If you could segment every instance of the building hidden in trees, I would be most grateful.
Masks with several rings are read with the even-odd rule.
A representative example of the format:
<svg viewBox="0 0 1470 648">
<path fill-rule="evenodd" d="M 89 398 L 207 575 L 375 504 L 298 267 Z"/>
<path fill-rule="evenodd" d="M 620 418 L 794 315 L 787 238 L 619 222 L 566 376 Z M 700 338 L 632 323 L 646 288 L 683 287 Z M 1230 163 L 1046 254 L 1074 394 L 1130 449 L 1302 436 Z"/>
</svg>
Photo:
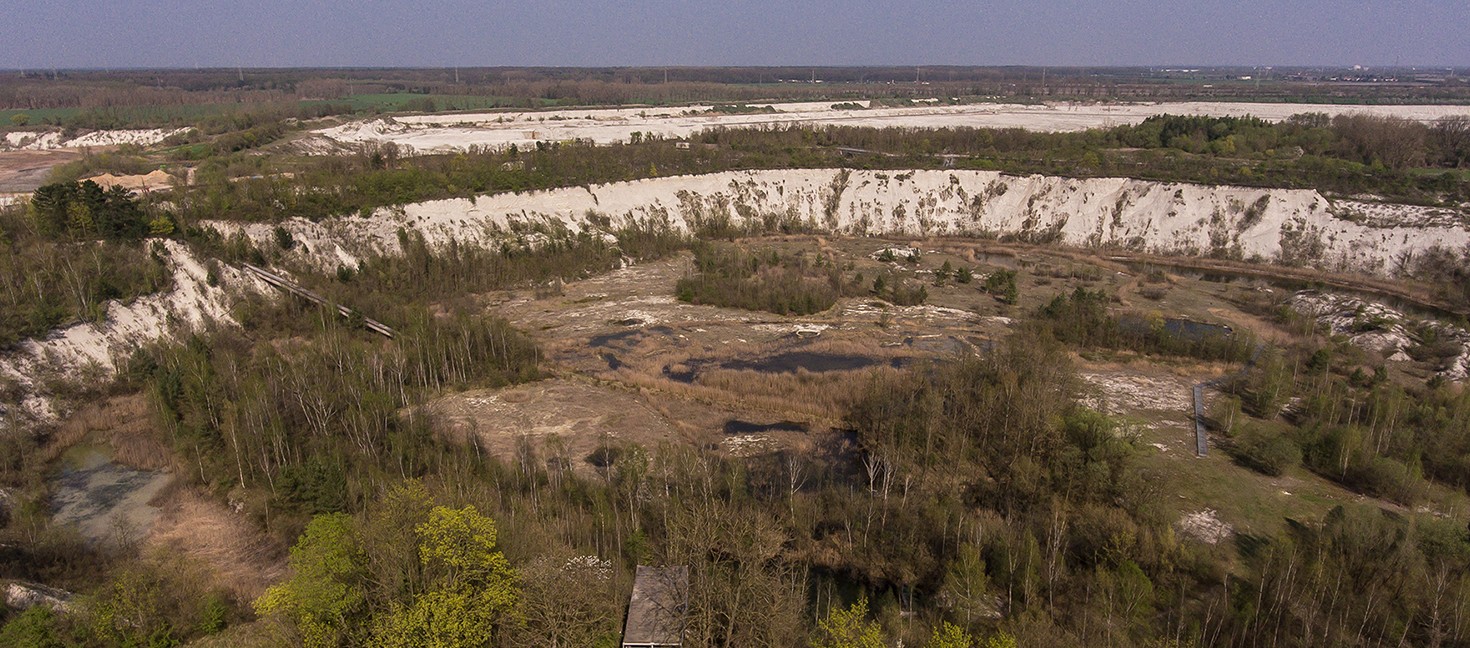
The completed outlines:
<svg viewBox="0 0 1470 648">
<path fill-rule="evenodd" d="M 638 565 L 630 598 L 622 643 L 622 648 L 679 648 L 682 644 L 687 612 L 689 571 L 688 566 L 658 567 Z"/>
</svg>

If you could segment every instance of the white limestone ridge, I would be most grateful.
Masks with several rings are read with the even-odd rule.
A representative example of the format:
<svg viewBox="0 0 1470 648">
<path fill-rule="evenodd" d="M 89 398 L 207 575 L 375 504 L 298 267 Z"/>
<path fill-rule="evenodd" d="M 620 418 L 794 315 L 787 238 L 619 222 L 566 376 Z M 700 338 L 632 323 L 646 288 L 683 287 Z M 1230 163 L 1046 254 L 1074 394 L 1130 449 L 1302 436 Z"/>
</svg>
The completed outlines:
<svg viewBox="0 0 1470 648">
<path fill-rule="evenodd" d="M 662 223 L 685 232 L 703 223 L 725 220 L 734 225 L 764 222 L 792 223 L 819 232 L 845 235 L 998 236 L 1075 246 L 1108 247 L 1163 254 L 1241 258 L 1371 274 L 1388 274 L 1403 256 L 1435 246 L 1463 249 L 1470 238 L 1458 212 L 1437 208 L 1327 199 L 1316 191 L 1168 183 L 1119 178 L 1078 179 L 1035 175 L 1016 176 L 986 171 L 930 170 L 900 172 L 822 169 L 725 172 L 426 202 L 377 210 L 368 217 L 350 216 L 314 222 L 297 219 L 282 224 L 302 245 L 290 254 L 324 270 L 351 264 L 366 255 L 399 253 L 399 230 L 421 232 L 430 245 L 528 242 L 528 230 L 606 231 L 631 222 Z M 260 245 L 270 244 L 274 225 L 209 223 L 226 234 L 242 229 Z"/>
</svg>

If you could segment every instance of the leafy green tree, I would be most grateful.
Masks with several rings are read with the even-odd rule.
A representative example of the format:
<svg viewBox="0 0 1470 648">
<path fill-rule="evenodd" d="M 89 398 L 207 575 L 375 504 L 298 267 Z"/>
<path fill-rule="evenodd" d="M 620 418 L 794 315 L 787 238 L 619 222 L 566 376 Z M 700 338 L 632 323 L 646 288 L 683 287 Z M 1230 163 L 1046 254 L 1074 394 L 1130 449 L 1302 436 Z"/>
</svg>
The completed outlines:
<svg viewBox="0 0 1470 648">
<path fill-rule="evenodd" d="M 961 627 L 948 622 L 942 622 L 940 626 L 935 629 L 931 637 L 925 644 L 925 648 L 974 648 L 975 640 Z"/>
<path fill-rule="evenodd" d="M 834 609 L 818 624 L 818 635 L 811 643 L 812 648 L 884 648 L 886 642 L 882 627 L 876 622 L 868 620 L 868 602 L 865 597 L 844 609 Z"/>
<path fill-rule="evenodd" d="M 939 596 L 950 616 L 967 627 L 971 627 L 982 619 L 994 612 L 994 604 L 990 593 L 985 563 L 978 548 L 973 545 L 966 544 L 961 546 L 956 559 L 951 562 L 939 591 Z"/>
<path fill-rule="evenodd" d="M 1015 636 L 1004 632 L 1000 632 L 986 639 L 985 642 L 978 648 L 1018 648 L 1019 644 Z"/>
<path fill-rule="evenodd" d="M 269 588 L 254 604 L 259 615 L 283 614 L 292 619 L 301 633 L 303 644 L 309 648 L 325 648 L 349 643 L 353 619 L 363 608 L 363 555 L 353 530 L 351 517 L 341 512 L 316 516 L 308 525 L 300 540 L 291 549 L 289 563 L 294 574 L 285 582 Z"/>
<path fill-rule="evenodd" d="M 172 220 L 164 213 L 160 213 L 149 221 L 149 236 L 164 237 L 171 236 L 175 231 L 175 226 Z"/>
<path fill-rule="evenodd" d="M 61 648 L 65 645 L 56 627 L 57 617 L 45 604 L 32 607 L 13 618 L 0 629 L 0 645 L 30 648 Z"/>
<path fill-rule="evenodd" d="M 137 239 L 149 234 L 149 222 L 140 205 L 127 189 L 115 187 L 105 190 L 93 181 L 88 180 L 83 182 L 59 183 L 39 187 L 33 194 L 28 209 L 28 215 L 37 232 L 46 237 L 58 237 L 64 235 L 81 238 Z"/>
<path fill-rule="evenodd" d="M 445 648 L 485 645 L 493 640 L 499 627 L 507 620 L 518 599 L 515 575 L 504 555 L 496 549 L 497 531 L 493 521 L 470 505 L 459 510 L 437 505 L 430 512 L 427 520 L 415 528 L 419 538 L 419 556 L 431 584 L 429 589 L 407 605 L 397 604 L 375 624 L 372 644 L 386 648 Z"/>
</svg>

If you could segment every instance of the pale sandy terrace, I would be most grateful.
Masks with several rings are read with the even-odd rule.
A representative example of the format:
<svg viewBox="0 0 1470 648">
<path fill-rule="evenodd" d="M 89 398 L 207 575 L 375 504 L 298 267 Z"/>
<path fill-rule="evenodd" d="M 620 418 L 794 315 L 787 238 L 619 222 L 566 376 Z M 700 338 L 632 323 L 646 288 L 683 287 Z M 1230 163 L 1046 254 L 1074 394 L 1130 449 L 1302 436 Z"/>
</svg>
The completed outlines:
<svg viewBox="0 0 1470 648">
<path fill-rule="evenodd" d="M 678 139 L 714 127 L 750 127 L 789 124 L 844 124 L 860 126 L 918 128 L 967 127 L 1020 128 L 1053 133 L 1138 123 L 1151 116 L 1165 113 L 1219 116 L 1255 116 L 1275 121 L 1303 112 L 1321 112 L 1331 115 L 1355 112 L 1398 116 L 1427 122 L 1455 114 L 1470 114 L 1470 106 L 1386 106 L 1209 102 L 1129 104 L 1090 104 L 1062 103 L 1039 105 L 1002 104 L 938 105 L 858 110 L 834 110 L 830 102 L 773 104 L 778 112 L 734 115 L 706 114 L 707 106 L 680 108 L 637 108 L 417 115 L 355 122 L 315 131 L 305 144 L 306 149 L 323 153 L 335 152 L 340 146 L 371 142 L 393 142 L 421 152 L 447 152 L 475 146 L 501 147 L 530 145 L 537 141 L 589 140 L 602 144 L 629 140 L 633 132 Z"/>
</svg>

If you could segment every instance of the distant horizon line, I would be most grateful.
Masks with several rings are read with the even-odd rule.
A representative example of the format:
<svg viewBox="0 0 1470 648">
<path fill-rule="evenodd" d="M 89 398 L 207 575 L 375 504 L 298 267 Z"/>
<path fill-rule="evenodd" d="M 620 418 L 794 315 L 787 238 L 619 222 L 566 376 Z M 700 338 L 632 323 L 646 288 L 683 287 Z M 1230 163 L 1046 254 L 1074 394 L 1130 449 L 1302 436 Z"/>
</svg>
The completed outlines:
<svg viewBox="0 0 1470 648">
<path fill-rule="evenodd" d="M 281 65 L 134 66 L 44 66 L 0 67 L 0 72 L 82 72 L 260 70 L 280 71 L 339 70 L 514 70 L 519 69 L 542 70 L 630 70 L 791 69 L 815 70 L 888 69 L 1010 69 L 1195 71 L 1236 70 L 1335 70 L 1358 71 L 1426 71 L 1470 72 L 1470 65 L 1338 64 L 1197 64 L 1193 63 L 1094 65 L 1060 64 L 938 64 L 854 64 L 701 65 L 697 64 L 579 65 Z"/>
</svg>

